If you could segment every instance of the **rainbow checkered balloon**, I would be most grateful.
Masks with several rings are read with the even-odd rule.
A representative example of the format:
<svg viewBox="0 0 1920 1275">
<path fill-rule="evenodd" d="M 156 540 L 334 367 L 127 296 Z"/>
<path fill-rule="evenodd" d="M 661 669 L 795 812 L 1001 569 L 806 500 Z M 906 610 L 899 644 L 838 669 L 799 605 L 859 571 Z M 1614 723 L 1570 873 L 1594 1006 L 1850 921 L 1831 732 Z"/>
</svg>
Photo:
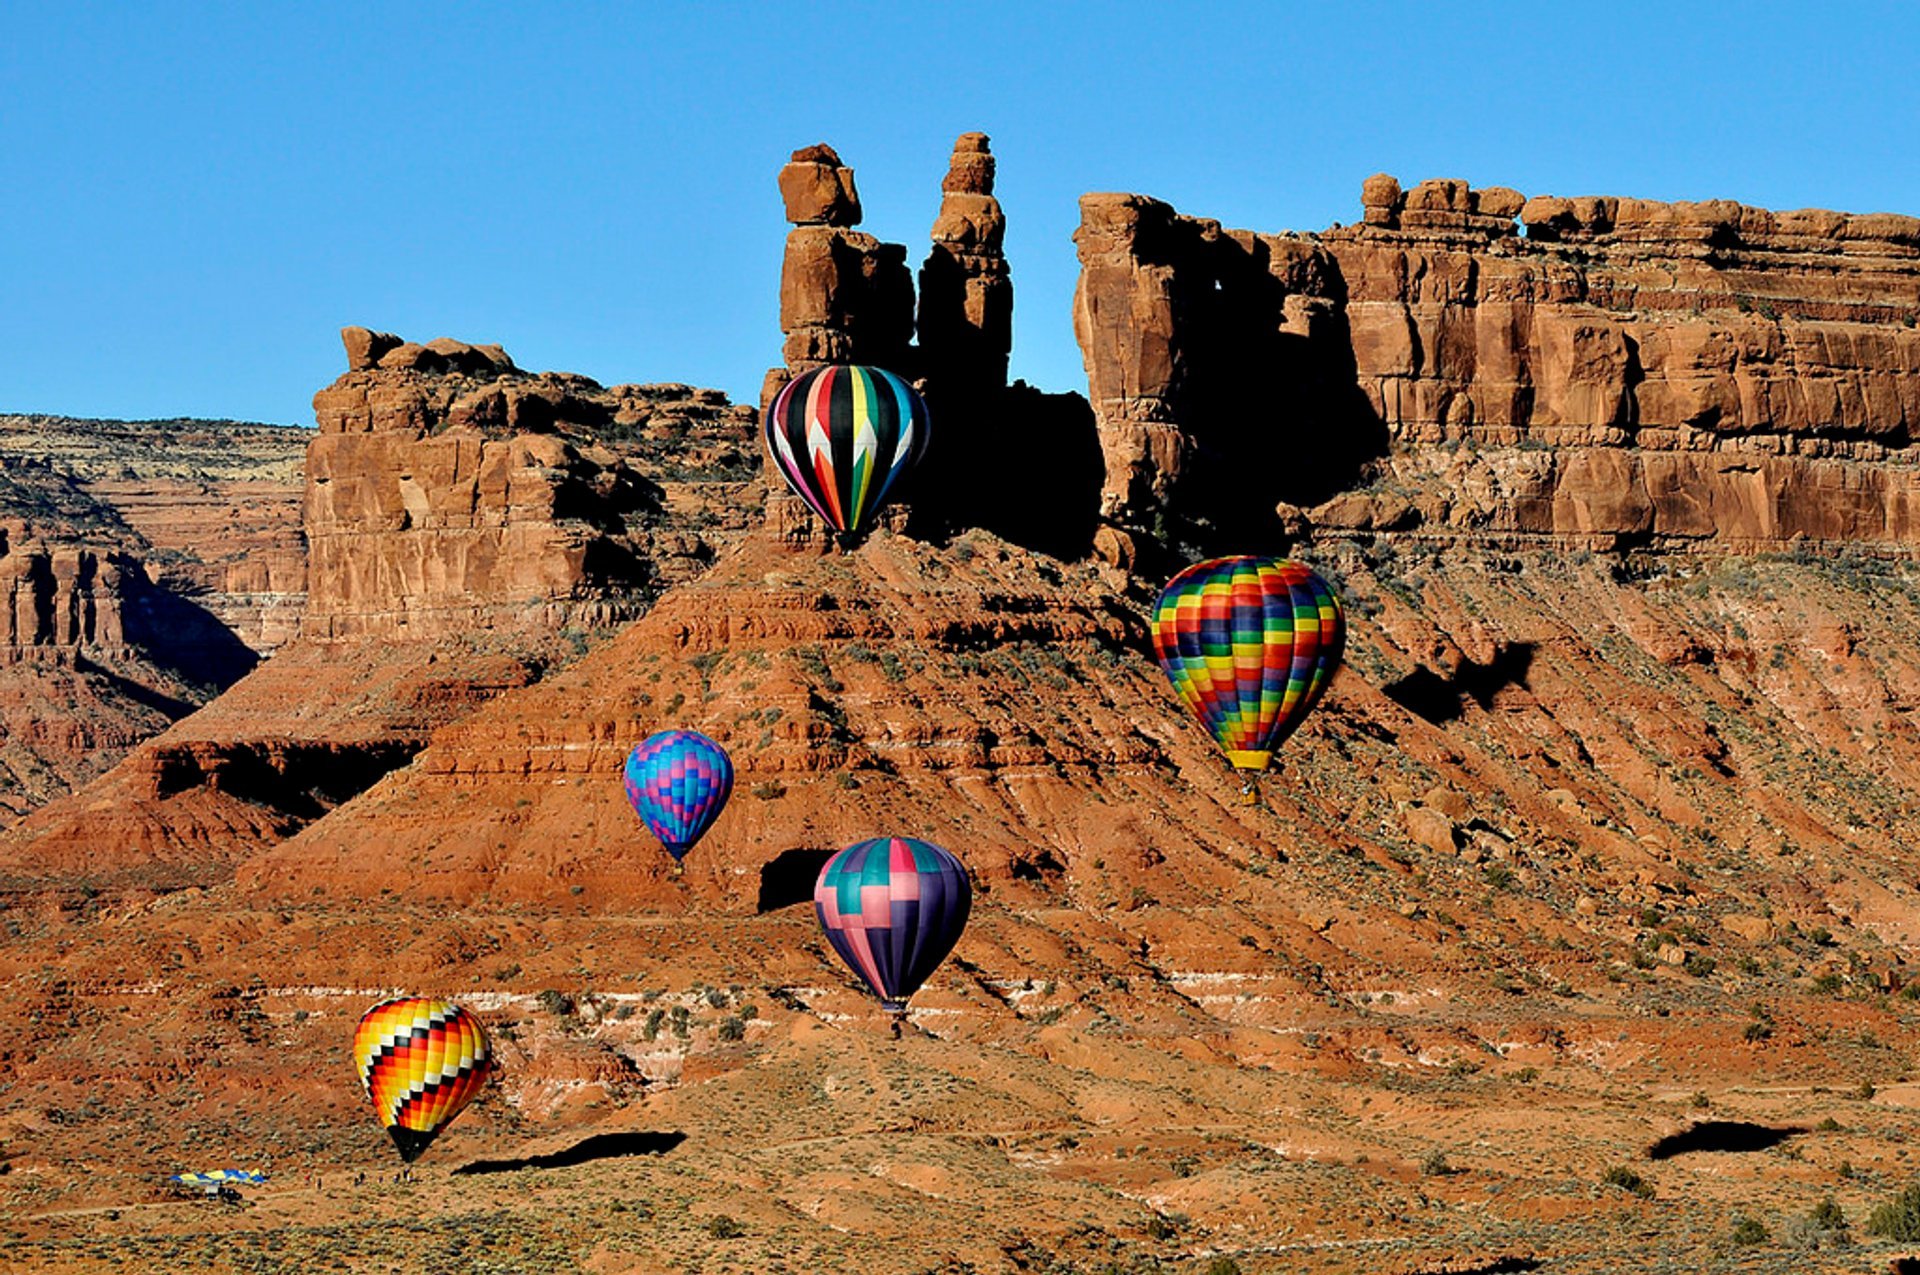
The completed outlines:
<svg viewBox="0 0 1920 1275">
<path fill-rule="evenodd" d="M 726 750 L 699 731 L 671 730 L 654 734 L 632 750 L 624 767 L 624 786 L 630 805 L 678 863 L 706 832 L 727 803 L 732 789 L 733 768 Z"/>
<path fill-rule="evenodd" d="M 1154 610 L 1153 641 L 1157 657 L 1176 692 L 1214 736 L 1234 768 L 1257 772 L 1268 768 L 1275 752 L 1319 702 L 1339 665 L 1344 645 L 1344 616 L 1338 599 L 1323 579 L 1298 561 L 1237 555 L 1201 562 L 1184 569 L 1166 586 Z"/>
<path fill-rule="evenodd" d="M 488 1042 L 478 1020 L 461 1006 L 444 1000 L 407 996 L 377 1003 L 360 1019 L 352 1049 L 362 1084 L 377 1116 L 407 1163 L 416 1159 L 451 1120 L 483 1090 L 492 1065 Z"/>
<path fill-rule="evenodd" d="M 931 842 L 902 837 L 883 837 L 855 843 L 828 860 L 817 881 L 815 895 L 817 917 L 826 936 L 840 957 L 869 987 L 889 1012 L 904 1013 L 907 1001 L 949 954 L 964 928 L 971 906 L 971 886 L 964 867 L 955 856 Z"/>
</svg>

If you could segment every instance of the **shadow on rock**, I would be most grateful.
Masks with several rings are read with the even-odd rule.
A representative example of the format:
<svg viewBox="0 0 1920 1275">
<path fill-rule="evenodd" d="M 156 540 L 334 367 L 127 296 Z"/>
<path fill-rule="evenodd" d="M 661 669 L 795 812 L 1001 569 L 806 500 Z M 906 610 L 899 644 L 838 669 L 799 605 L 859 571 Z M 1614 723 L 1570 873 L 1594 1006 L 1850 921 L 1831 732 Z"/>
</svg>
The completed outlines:
<svg viewBox="0 0 1920 1275">
<path fill-rule="evenodd" d="M 762 914 L 798 904 L 812 901 L 817 880 L 822 869 L 836 851 L 831 849 L 789 849 L 762 866 L 756 911 Z"/>
<path fill-rule="evenodd" d="M 1423 666 L 1382 689 L 1391 700 L 1430 723 L 1437 725 L 1460 717 L 1463 700 L 1469 698 L 1486 710 L 1498 692 L 1512 685 L 1525 689 L 1535 649 L 1532 643 L 1503 644 L 1487 664 L 1465 663 L 1450 677 L 1445 677 Z"/>
</svg>

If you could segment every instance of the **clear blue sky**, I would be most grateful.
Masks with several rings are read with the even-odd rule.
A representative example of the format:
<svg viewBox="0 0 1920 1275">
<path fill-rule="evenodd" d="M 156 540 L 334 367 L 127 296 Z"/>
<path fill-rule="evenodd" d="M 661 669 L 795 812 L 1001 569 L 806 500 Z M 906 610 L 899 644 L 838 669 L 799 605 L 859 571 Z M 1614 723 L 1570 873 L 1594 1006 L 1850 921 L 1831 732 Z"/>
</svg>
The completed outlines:
<svg viewBox="0 0 1920 1275">
<path fill-rule="evenodd" d="M 777 276 L 785 227 L 773 175 L 791 148 L 826 139 L 856 168 L 869 230 L 922 255 L 952 137 L 976 127 L 993 135 L 1016 289 L 1015 373 L 1049 389 L 1085 389 L 1069 321 L 1077 195 L 1091 189 L 1145 191 L 1234 225 L 1277 231 L 1355 220 L 1365 175 L 1454 176 L 1538 194 L 1605 193 L 1920 213 L 1920 4 L 1172 4 L 974 4 L 106 5 L 0 0 L 0 409 L 132 417 L 184 414 L 310 423 L 310 394 L 345 368 L 335 332 L 343 324 L 502 343 L 523 367 L 580 371 L 604 381 L 677 380 L 720 387 L 750 402 L 778 351 Z"/>
</svg>

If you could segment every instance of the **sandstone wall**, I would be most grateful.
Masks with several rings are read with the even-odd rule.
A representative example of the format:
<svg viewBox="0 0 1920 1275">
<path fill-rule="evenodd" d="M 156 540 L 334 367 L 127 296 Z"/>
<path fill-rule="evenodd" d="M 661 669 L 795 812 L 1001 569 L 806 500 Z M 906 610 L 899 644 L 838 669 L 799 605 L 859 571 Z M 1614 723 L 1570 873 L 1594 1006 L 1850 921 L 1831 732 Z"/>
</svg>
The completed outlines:
<svg viewBox="0 0 1920 1275">
<path fill-rule="evenodd" d="M 154 586 L 205 612 L 254 653 L 269 653 L 295 634 L 304 600 L 305 547 L 300 524 L 303 458 L 312 431 L 290 427 L 188 419 L 143 421 L 83 420 L 51 416 L 0 415 L 0 447 L 8 480 L 0 481 L 0 517 L 17 516 L 37 538 L 139 561 Z"/>
<path fill-rule="evenodd" d="M 84 648 L 97 656 L 123 655 L 126 646 L 121 607 L 121 564 L 82 548 L 49 546 L 31 541 L 13 548 L 0 533 L 0 663 L 43 658 L 70 662 L 74 653 Z"/>
<path fill-rule="evenodd" d="M 746 519 L 751 413 L 718 393 L 679 386 L 603 386 L 574 374 L 521 372 L 499 348 L 442 339 L 423 346 L 354 327 L 342 333 L 351 368 L 313 399 L 320 431 L 308 450 L 304 520 L 309 552 L 303 635 L 323 641 L 364 636 L 434 638 L 485 628 L 551 628 L 609 623 L 639 613 L 657 589 L 696 572 Z"/>
<path fill-rule="evenodd" d="M 1076 320 L 1107 464 L 1101 514 L 1122 534 L 1221 514 L 1266 534 L 1311 527 L 1580 535 L 1598 543 L 1765 544 L 1798 538 L 1915 544 L 1915 430 L 1920 415 L 1920 219 L 1810 211 L 1775 213 L 1723 201 L 1672 204 L 1630 199 L 1527 199 L 1512 190 L 1429 180 L 1409 191 L 1382 175 L 1365 183 L 1362 223 L 1313 235 L 1236 232 L 1137 195 L 1091 195 L 1083 198 Z"/>
</svg>

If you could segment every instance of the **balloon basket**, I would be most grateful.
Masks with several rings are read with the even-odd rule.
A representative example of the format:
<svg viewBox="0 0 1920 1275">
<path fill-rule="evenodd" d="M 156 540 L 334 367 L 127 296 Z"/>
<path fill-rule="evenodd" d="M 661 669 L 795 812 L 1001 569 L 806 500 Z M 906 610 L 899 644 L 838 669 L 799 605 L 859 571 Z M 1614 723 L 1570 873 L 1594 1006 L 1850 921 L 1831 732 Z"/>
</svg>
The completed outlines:
<svg viewBox="0 0 1920 1275">
<path fill-rule="evenodd" d="M 1244 807 L 1257 807 L 1261 804 L 1255 776 L 1249 772 L 1242 776 L 1239 798 L 1239 804 Z"/>
</svg>

